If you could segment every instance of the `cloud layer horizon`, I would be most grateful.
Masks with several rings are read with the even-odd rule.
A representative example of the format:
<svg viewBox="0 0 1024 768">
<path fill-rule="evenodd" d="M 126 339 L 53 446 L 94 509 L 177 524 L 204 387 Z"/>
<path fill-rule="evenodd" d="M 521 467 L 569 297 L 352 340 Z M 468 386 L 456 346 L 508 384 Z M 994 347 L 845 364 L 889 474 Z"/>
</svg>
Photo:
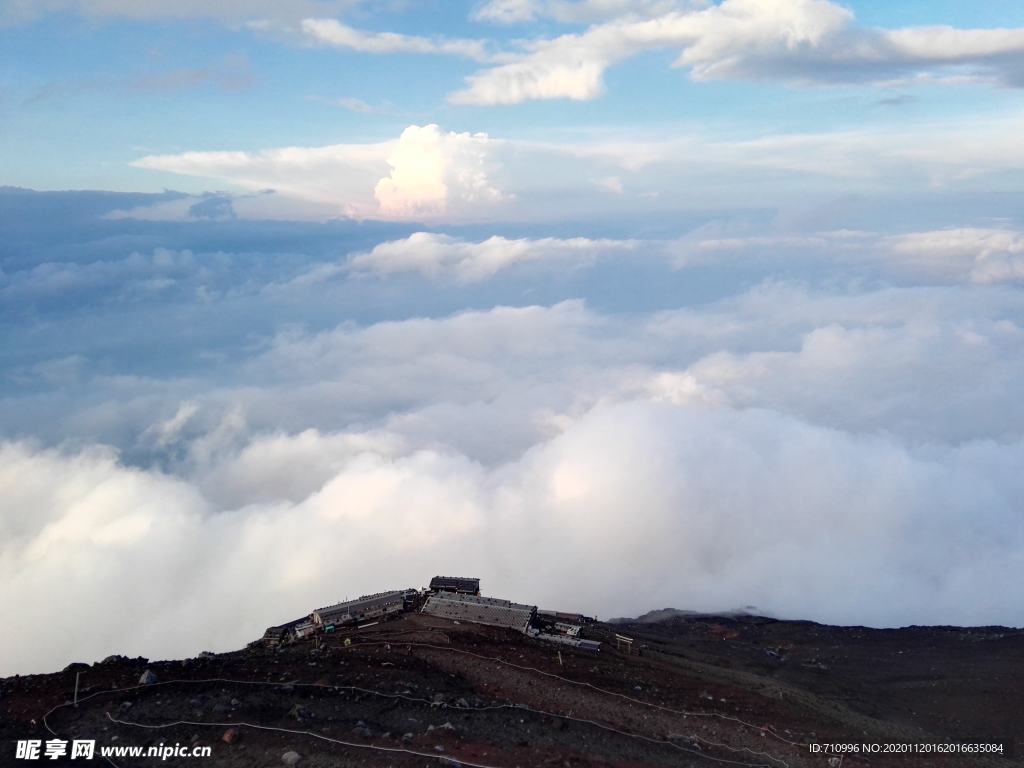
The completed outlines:
<svg viewBox="0 0 1024 768">
<path fill-rule="evenodd" d="M 5 673 L 40 671 L 117 652 L 170 657 L 238 647 L 272 624 L 366 591 L 421 585 L 440 571 L 479 575 L 488 593 L 609 618 L 663 607 L 719 611 L 751 605 L 770 615 L 844 624 L 1024 624 L 1020 603 L 1008 585 L 1023 579 L 1024 415 L 1016 384 L 1024 375 L 1019 236 L 1007 228 L 905 233 L 773 232 L 730 237 L 709 224 L 664 240 L 392 232 L 345 248 L 341 231 L 320 256 L 309 239 L 304 255 L 203 249 L 202 238 L 237 230 L 225 221 L 189 224 L 196 251 L 158 249 L 113 259 L 51 261 L 4 272 L 0 292 L 13 328 L 0 416 L 7 426 L 0 457 L 6 511 L 0 519 L 0 590 L 18 623 L 51 628 L 30 643 L 10 632 L 0 649 Z M 153 222 L 146 237 L 166 244 L 173 229 Z M 781 264 L 804 263 L 799 280 L 783 275 Z M 320 237 L 320 225 L 301 225 L 306 237 Z"/>
</svg>

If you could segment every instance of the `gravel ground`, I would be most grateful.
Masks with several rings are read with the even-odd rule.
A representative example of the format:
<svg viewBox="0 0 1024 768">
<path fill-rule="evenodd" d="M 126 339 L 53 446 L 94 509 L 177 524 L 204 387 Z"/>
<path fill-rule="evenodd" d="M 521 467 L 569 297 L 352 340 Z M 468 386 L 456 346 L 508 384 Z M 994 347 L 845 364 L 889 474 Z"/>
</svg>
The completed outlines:
<svg viewBox="0 0 1024 768">
<path fill-rule="evenodd" d="M 1006 629 L 958 630 L 931 627 L 883 631 L 747 618 L 670 619 L 661 623 L 588 627 L 584 634 L 606 642 L 598 654 L 557 647 L 502 630 L 410 614 L 381 625 L 270 650 L 258 647 L 195 659 L 159 662 L 120 658 L 51 675 L 24 676 L 0 680 L 0 765 L 30 765 L 14 759 L 13 739 L 52 738 L 46 725 L 63 738 L 95 739 L 98 745 L 211 747 L 211 757 L 114 758 L 116 766 L 283 766 L 297 754 L 297 766 L 448 766 L 608 768 L 747 765 L 834 768 L 835 760 L 809 751 L 808 743 L 913 741 L 928 743 L 987 736 L 1005 738 L 1024 733 L 1024 633 Z M 1021 766 L 1010 758 L 970 758 L 960 755 L 846 756 L 842 766 Z M 614 630 L 636 636 L 639 654 L 625 655 L 608 644 Z M 79 705 L 67 707 L 77 671 L 82 673 Z M 108 764 L 79 760 L 38 761 L 48 765 Z M 156 675 L 156 684 L 137 685 L 146 669 Z"/>
</svg>

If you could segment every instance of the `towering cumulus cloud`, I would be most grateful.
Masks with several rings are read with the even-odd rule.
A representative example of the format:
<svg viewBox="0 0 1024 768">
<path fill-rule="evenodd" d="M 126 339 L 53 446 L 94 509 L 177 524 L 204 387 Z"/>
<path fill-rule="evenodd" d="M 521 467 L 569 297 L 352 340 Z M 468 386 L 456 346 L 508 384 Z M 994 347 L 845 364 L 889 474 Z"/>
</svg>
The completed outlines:
<svg viewBox="0 0 1024 768">
<path fill-rule="evenodd" d="M 373 190 L 382 215 L 404 218 L 435 215 L 447 212 L 450 199 L 462 205 L 484 204 L 501 200 L 501 193 L 489 183 L 487 173 L 486 134 L 443 133 L 437 125 L 410 126 L 404 130 L 387 160 L 391 170 L 388 176 L 380 180 Z"/>
</svg>

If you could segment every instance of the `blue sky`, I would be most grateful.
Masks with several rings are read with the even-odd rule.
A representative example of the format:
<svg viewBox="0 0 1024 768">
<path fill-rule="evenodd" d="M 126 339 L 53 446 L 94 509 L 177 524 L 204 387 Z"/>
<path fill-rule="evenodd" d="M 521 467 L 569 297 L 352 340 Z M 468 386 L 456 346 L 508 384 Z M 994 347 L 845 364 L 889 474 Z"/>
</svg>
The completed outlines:
<svg viewBox="0 0 1024 768">
<path fill-rule="evenodd" d="M 159 4 L 57 2 L 24 14 L 19 3 L 8 3 L 0 36 L 0 105 L 5 141 L 0 149 L 8 183 L 42 189 L 83 188 L 153 191 L 168 187 L 193 191 L 236 187 L 238 179 L 143 170 L 131 166 L 142 157 L 198 151 L 245 151 L 395 140 L 406 126 L 435 123 L 448 132 L 484 132 L 497 139 L 584 142 L 605 134 L 657 140 L 699 131 L 742 137 L 868 129 L 900 129 L 953 123 L 962 117 L 1001 119 L 1018 115 L 1019 91 L 1000 83 L 986 48 L 1005 50 L 1002 41 L 986 41 L 954 67 L 921 59 L 941 52 L 942 43 L 908 63 L 906 54 L 885 52 L 894 64 L 874 77 L 849 76 L 850 61 L 836 65 L 834 76 L 822 77 L 824 64 L 792 62 L 793 72 L 761 77 L 746 71 L 698 80 L 694 68 L 669 66 L 685 44 L 644 45 L 604 71 L 602 93 L 582 99 L 524 99 L 513 105 L 486 106 L 448 103 L 467 77 L 490 67 L 458 55 L 401 53 L 376 54 L 320 43 L 300 29 L 306 12 L 335 10 L 337 19 L 360 34 L 394 32 L 436 40 L 475 40 L 494 52 L 520 57 L 524 40 L 533 45 L 559 34 L 584 35 L 589 26 L 616 24 L 624 15 L 577 12 L 579 23 L 545 18 L 539 1 L 535 20 L 505 25 L 479 19 L 482 3 L 346 3 L 329 5 L 282 3 L 269 21 L 258 13 L 265 7 L 228 5 L 215 15 L 189 4 L 173 14 Z M 980 4 L 950 1 L 941 3 L 849 3 L 851 29 L 878 31 L 950 25 L 954 35 L 1024 27 L 1024 10 L 1011 1 Z M 672 12 L 670 3 L 636 4 L 637 16 L 656 19 Z M 807 3 L 788 3 L 813 20 L 819 8 Z M 756 32 L 772 44 L 771 16 Z M 793 51 L 770 54 L 784 61 Z M 778 10 L 776 26 L 789 23 Z"/>
<path fill-rule="evenodd" d="M 773 615 L 849 624 L 1024 624 L 1020 598 L 1004 585 L 1024 580 L 1024 293 L 1024 7 L 1018 2 L 837 2 L 814 0 L 0 0 L 0 493 L 0 602 L 27 625 L 47 623 L 46 637 L 0 636 L 0 673 L 45 671 L 116 652 L 165 658 L 239 647 L 272 625 L 344 595 L 422 583 L 436 572 L 471 572 L 496 596 L 601 615 L 631 615 L 666 606 L 710 611 L 751 605 Z M 141 626 L 137 605 L 165 607 Z"/>
</svg>

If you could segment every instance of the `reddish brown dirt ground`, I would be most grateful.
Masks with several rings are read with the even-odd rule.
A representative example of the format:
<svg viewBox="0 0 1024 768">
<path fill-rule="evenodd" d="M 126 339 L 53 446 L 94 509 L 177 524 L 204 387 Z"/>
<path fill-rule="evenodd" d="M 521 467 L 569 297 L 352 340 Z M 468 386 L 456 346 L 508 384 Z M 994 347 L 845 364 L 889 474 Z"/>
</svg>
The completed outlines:
<svg viewBox="0 0 1024 768">
<path fill-rule="evenodd" d="M 285 751 L 300 754 L 299 768 L 338 766 L 436 766 L 644 768 L 679 766 L 750 766 L 835 768 L 838 756 L 811 752 L 808 744 L 920 743 L 1019 738 L 1024 731 L 1024 631 L 1001 629 L 912 628 L 897 630 L 844 628 L 753 618 L 675 618 L 654 624 L 590 625 L 584 635 L 604 642 L 600 654 L 560 648 L 508 631 L 409 614 L 392 621 L 271 650 L 260 647 L 184 661 L 117 660 L 82 667 L 79 705 L 69 706 L 76 670 L 0 680 L 0 765 L 31 765 L 14 759 L 15 739 L 60 737 L 95 739 L 98 745 L 210 745 L 210 758 L 114 758 L 116 766 L 282 766 Z M 1018 766 L 1020 755 L 888 754 L 844 756 L 841 766 Z M 636 638 L 632 655 L 614 649 L 614 631 Z M 87 766 L 111 764 L 97 760 L 39 760 L 34 764 Z M 155 672 L 157 684 L 137 686 L 144 670 Z M 231 744 L 221 738 L 230 727 L 238 732 Z"/>
</svg>

